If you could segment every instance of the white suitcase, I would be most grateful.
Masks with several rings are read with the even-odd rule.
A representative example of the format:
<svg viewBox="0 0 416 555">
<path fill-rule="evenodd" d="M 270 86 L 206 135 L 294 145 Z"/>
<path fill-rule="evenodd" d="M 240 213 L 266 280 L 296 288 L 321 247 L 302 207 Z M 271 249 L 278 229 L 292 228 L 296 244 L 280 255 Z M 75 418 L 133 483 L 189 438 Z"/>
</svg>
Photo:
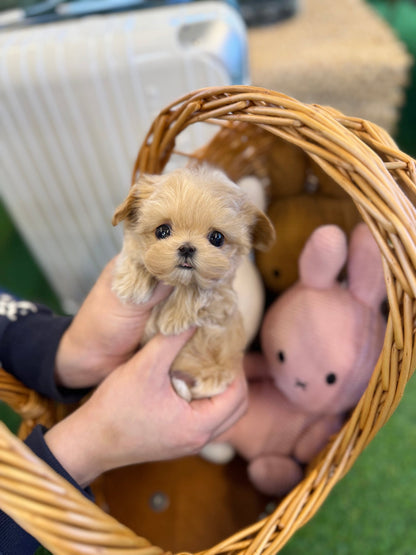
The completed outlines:
<svg viewBox="0 0 416 555">
<path fill-rule="evenodd" d="M 71 20 L 0 31 L 0 190 L 2 199 L 25 240 L 59 298 L 65 311 L 71 313 L 76 310 L 105 264 L 121 247 L 121 230 L 111 226 L 112 213 L 127 193 L 134 160 L 145 133 L 159 110 L 185 93 L 201 87 L 248 82 L 246 29 L 240 14 L 225 2 L 207 1 L 107 15 L 97 15 Z M 205 143 L 212 131 L 208 126 L 192 126 L 178 141 L 178 149 L 189 151 Z"/>
</svg>

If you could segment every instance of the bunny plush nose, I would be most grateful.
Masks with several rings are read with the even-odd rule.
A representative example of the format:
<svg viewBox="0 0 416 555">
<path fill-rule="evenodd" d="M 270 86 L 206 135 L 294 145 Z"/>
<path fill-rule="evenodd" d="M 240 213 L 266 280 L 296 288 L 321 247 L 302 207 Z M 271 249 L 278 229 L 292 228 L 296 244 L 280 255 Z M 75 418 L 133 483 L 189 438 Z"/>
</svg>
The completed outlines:
<svg viewBox="0 0 416 555">
<path fill-rule="evenodd" d="M 191 244 L 189 243 L 185 243 L 179 247 L 178 250 L 180 255 L 184 257 L 192 257 L 197 249 Z"/>
<path fill-rule="evenodd" d="M 296 379 L 295 384 L 295 386 L 300 388 L 304 390 L 306 390 L 307 386 L 307 383 L 298 379 Z"/>
</svg>

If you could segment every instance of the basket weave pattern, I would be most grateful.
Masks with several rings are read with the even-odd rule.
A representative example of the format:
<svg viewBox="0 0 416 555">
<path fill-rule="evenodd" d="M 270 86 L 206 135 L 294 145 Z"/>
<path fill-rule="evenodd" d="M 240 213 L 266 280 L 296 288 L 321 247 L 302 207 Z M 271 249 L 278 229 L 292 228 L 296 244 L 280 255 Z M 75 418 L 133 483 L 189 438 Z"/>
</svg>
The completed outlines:
<svg viewBox="0 0 416 555">
<path fill-rule="evenodd" d="M 414 160 L 400 151 L 386 132 L 370 122 L 346 116 L 330 108 L 303 104 L 278 92 L 252 87 L 236 86 L 195 91 L 164 109 L 154 121 L 138 155 L 133 174 L 133 182 L 137 172 L 161 173 L 173 153 L 219 165 L 235 180 L 253 174 L 266 179 L 273 160 L 270 154 L 274 141 L 282 139 L 301 148 L 349 195 L 375 237 L 382 255 L 389 303 L 389 315 L 383 349 L 365 393 L 343 428 L 310 466 L 303 481 L 286 496 L 270 516 L 240 531 L 203 553 L 208 554 L 243 552 L 270 555 L 279 551 L 297 530 L 315 514 L 339 479 L 349 470 L 358 456 L 396 409 L 414 369 L 416 361 L 415 337 L 416 291 L 416 213 L 413 203 L 416 196 L 416 169 Z M 127 529 L 84 498 L 38 459 L 1 425 L 0 430 L 0 506 L 53 553 L 119 553 L 156 554 L 162 551 Z M 193 153 L 178 153 L 175 149 L 176 137 L 189 126 L 200 121 L 218 126 L 218 133 L 206 146 Z M 18 410 L 22 405 L 13 398 L 22 394 L 16 386 L 11 387 L 3 376 L 0 381 L 0 397 Z"/>
</svg>

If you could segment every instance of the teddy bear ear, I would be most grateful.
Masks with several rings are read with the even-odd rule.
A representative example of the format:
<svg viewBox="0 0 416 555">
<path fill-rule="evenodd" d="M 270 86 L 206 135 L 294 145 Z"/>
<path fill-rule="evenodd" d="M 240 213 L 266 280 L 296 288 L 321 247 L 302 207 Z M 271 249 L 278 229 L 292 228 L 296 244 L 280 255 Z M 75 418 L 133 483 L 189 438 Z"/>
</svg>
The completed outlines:
<svg viewBox="0 0 416 555">
<path fill-rule="evenodd" d="M 138 209 L 142 200 L 149 197 L 150 195 L 155 189 L 156 184 L 160 181 L 161 176 L 155 175 L 142 174 L 135 184 L 130 187 L 129 193 L 125 200 L 118 206 L 114 213 L 112 220 L 112 225 L 115 226 L 119 223 L 127 218 L 130 218 L 137 214 Z"/>
<path fill-rule="evenodd" d="M 254 223 L 251 229 L 252 235 L 252 245 L 254 249 L 265 251 L 269 249 L 275 240 L 275 230 L 273 225 L 267 215 L 259 209 L 253 205 L 254 209 Z"/>
<path fill-rule="evenodd" d="M 301 253 L 299 260 L 299 268 L 300 282 L 309 287 L 316 289 L 328 289 L 334 284 L 341 270 L 347 259 L 347 240 L 345 234 L 338 226 L 332 225 L 325 225 L 317 228 L 311 235 L 307 241 Z"/>
<path fill-rule="evenodd" d="M 347 269 L 348 273 L 349 288 L 352 294 L 367 306 L 377 308 L 386 296 L 387 294 L 381 255 L 379 248 L 368 226 L 364 223 L 360 223 L 354 229 L 351 235 Z"/>
</svg>

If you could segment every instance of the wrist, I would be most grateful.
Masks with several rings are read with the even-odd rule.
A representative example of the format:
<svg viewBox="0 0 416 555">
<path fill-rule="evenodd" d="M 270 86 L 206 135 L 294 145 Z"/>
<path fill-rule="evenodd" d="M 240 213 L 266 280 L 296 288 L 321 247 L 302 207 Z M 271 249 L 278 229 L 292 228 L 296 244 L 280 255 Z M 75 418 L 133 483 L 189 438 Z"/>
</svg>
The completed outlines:
<svg viewBox="0 0 416 555">
<path fill-rule="evenodd" d="M 95 345 L 92 334 L 77 333 L 70 326 L 62 337 L 56 353 L 55 364 L 55 380 L 58 386 L 74 389 L 87 388 L 95 386 L 101 382 L 108 374 L 112 370 L 122 362 L 121 357 L 106 350 L 110 347 L 108 346 Z M 83 337 L 87 337 L 90 339 L 87 343 Z"/>
<path fill-rule="evenodd" d="M 73 388 L 88 387 L 96 384 L 90 380 L 90 372 L 86 369 L 91 368 L 95 365 L 91 359 L 92 351 L 86 348 L 75 339 L 70 326 L 63 335 L 58 347 L 55 360 L 55 380 L 58 386 Z"/>
<path fill-rule="evenodd" d="M 96 478 L 105 471 L 102 463 L 100 435 L 100 432 L 94 428 L 94 422 L 86 409 L 82 406 L 76 411 L 58 423 L 45 433 L 44 439 L 47 446 L 53 455 L 64 469 L 73 479 L 77 483 L 83 488 L 87 486 Z"/>
</svg>

